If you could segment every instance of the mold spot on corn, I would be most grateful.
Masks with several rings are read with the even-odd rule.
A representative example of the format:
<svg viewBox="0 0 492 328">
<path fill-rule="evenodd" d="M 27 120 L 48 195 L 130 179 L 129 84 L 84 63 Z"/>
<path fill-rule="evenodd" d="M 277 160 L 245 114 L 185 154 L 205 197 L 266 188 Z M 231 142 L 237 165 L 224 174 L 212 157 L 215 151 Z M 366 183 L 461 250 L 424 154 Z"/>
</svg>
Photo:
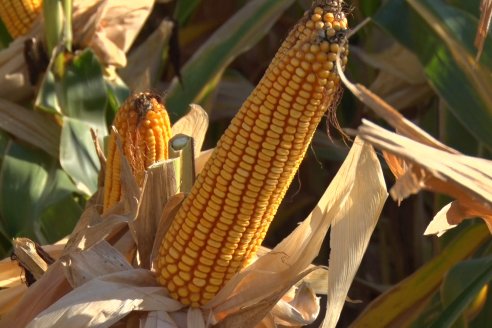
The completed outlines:
<svg viewBox="0 0 492 328">
<path fill-rule="evenodd" d="M 157 261 L 158 280 L 182 303 L 197 306 L 206 304 L 231 277 L 252 260 L 302 160 L 320 120 L 327 110 L 331 116 L 340 95 L 340 80 L 336 70 L 335 61 L 339 52 L 343 64 L 348 54 L 346 37 L 347 22 L 341 7 L 341 1 L 319 0 L 291 31 L 273 59 L 263 78 L 243 105 L 218 143 L 215 150 L 174 219 L 160 246 L 159 255 L 162 260 Z M 171 258 L 167 254 L 193 254 L 196 259 L 189 272 L 192 283 L 188 286 L 190 294 L 173 293 L 173 280 L 180 275 L 179 270 L 183 257 Z M 179 245 L 176 231 L 180 231 L 180 238 L 186 238 L 187 243 Z M 198 248 L 193 246 L 199 240 L 204 240 Z M 179 271 L 169 270 L 177 266 Z M 185 251 L 192 247 L 194 252 Z M 191 264 L 188 258 L 186 264 Z"/>
<path fill-rule="evenodd" d="M 15 38 L 23 35 L 27 33 L 40 12 L 42 8 L 42 0 L 0 0 L 0 18 L 4 24 L 12 38 Z"/>
<path fill-rule="evenodd" d="M 149 166 L 157 162 L 168 158 L 168 143 L 171 136 L 171 129 L 168 115 L 160 97 L 151 93 L 139 93 L 128 98 L 118 111 L 114 120 L 113 125 L 117 130 L 121 137 L 123 152 L 131 167 L 138 184 L 141 186 L 145 171 Z M 113 130 L 109 136 L 108 149 L 104 187 L 104 205 L 103 212 L 115 205 L 121 199 L 120 167 L 121 163 L 119 151 L 115 141 L 116 137 Z"/>
</svg>

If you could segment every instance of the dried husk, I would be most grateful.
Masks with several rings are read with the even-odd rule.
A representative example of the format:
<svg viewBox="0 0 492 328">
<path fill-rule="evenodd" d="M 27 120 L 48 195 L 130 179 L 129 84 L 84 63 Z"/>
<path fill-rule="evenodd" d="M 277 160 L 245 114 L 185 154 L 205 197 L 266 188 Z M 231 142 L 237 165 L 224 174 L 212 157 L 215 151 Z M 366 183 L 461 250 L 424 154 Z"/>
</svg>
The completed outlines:
<svg viewBox="0 0 492 328">
<path fill-rule="evenodd" d="M 157 284 L 152 271 L 143 259 L 143 255 L 153 257 L 147 253 L 159 244 L 168 221 L 172 219 L 185 195 L 179 194 L 170 197 L 166 204 L 151 201 L 156 195 L 145 190 L 158 184 L 159 174 L 149 174 L 142 191 L 137 187 L 126 160 L 122 157 L 122 180 L 124 198 L 103 217 L 99 214 L 101 197 L 95 194 L 65 248 L 63 254 L 35 284 L 28 289 L 23 287 L 24 296 L 2 320 L 2 324 L 35 327 L 109 327 L 124 324 L 143 327 L 205 327 L 215 324 L 222 327 L 256 327 L 299 326 L 313 322 L 319 313 L 319 301 L 312 288 L 301 281 L 315 271 L 323 272 L 325 291 L 329 296 L 329 304 L 326 311 L 325 327 L 334 326 L 347 296 L 347 292 L 364 252 L 387 195 L 380 165 L 372 148 L 357 139 L 339 172 L 310 216 L 285 240 L 235 276 L 211 302 L 201 309 L 188 309 L 167 296 L 166 290 Z M 311 265 L 330 226 L 332 243 L 328 278 L 325 269 Z M 159 216 L 139 215 L 150 212 L 152 208 Z M 171 166 L 180 165 L 179 158 L 167 161 L 179 161 Z M 34 304 L 26 312 L 27 302 Z M 18 291 L 13 300 L 20 298 Z"/>
</svg>

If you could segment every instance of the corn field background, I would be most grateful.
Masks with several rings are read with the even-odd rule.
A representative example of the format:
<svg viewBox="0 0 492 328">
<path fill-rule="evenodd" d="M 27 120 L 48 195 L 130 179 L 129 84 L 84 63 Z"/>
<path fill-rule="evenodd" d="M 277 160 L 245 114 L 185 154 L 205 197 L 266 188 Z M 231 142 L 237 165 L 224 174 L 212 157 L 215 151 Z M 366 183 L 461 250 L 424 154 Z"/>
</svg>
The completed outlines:
<svg viewBox="0 0 492 328">
<path fill-rule="evenodd" d="M 163 96 L 173 123 L 185 114 L 190 103 L 198 103 L 208 112 L 210 123 L 203 149 L 213 148 L 244 100 L 258 82 L 289 30 L 312 4 L 306 0 L 163 0 L 157 1 L 127 54 L 126 66 L 114 58 L 101 58 L 74 35 L 73 57 L 64 64 L 59 62 L 45 76 L 42 59 L 30 71 L 39 70 L 36 85 L 17 92 L 0 85 L 0 101 L 0 256 L 10 257 L 13 237 L 27 237 L 43 245 L 54 243 L 70 234 L 91 195 L 96 191 L 99 165 L 88 128 L 95 128 L 102 143 L 120 103 L 132 92 L 150 90 Z M 475 58 L 478 51 L 474 43 L 481 14 L 481 0 L 389 0 L 373 1 L 353 0 L 344 2 L 350 27 L 358 27 L 350 37 L 350 55 L 345 73 L 349 80 L 364 85 L 437 140 L 465 155 L 492 160 L 492 99 L 490 95 L 492 60 L 492 38 L 486 35 L 482 53 L 471 69 L 467 58 Z M 448 196 L 428 190 L 412 195 L 400 203 L 388 198 L 343 308 L 338 327 L 371 327 L 487 327 L 492 321 L 492 241 L 486 225 L 478 217 L 466 220 L 439 238 L 422 235 L 430 221 L 442 207 L 452 200 Z M 390 125 L 346 89 L 336 114 L 341 130 L 326 117 L 319 126 L 309 150 L 271 226 L 263 245 L 272 248 L 285 238 L 313 209 L 348 153 L 354 132 L 365 118 L 388 129 Z M 315 263 L 325 266 L 330 250 L 328 237 Z M 389 190 L 396 180 L 378 150 Z M 6 50 L 12 38 L 0 23 L 0 47 Z M 63 79 L 58 79 L 56 69 L 64 70 Z M 311 326 L 318 327 L 322 316 Z"/>
</svg>

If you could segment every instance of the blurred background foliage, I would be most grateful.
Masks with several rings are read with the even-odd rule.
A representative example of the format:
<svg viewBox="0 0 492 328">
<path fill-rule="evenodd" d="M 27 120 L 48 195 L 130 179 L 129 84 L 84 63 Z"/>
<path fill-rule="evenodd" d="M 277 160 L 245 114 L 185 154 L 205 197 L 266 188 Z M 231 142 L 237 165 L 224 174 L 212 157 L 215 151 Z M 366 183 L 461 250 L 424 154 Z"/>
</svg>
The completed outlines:
<svg viewBox="0 0 492 328">
<path fill-rule="evenodd" d="M 189 102 L 199 102 L 209 113 L 211 125 L 206 138 L 205 149 L 213 147 L 244 100 L 259 80 L 283 39 L 311 2 L 307 0 L 166 0 L 157 2 L 128 54 L 128 66 L 111 75 L 90 49 L 63 54 L 65 60 L 60 67 L 52 67 L 39 87 L 36 97 L 15 104 L 0 102 L 0 118 L 8 117 L 15 125 L 0 131 L 0 255 L 9 256 L 11 238 L 24 235 L 41 243 L 53 243 L 70 233 L 91 194 L 96 190 L 99 165 L 88 128 L 93 127 L 102 141 L 118 106 L 129 93 L 149 89 L 164 96 L 173 122 L 185 113 Z M 478 63 L 470 66 L 467 60 L 475 58 L 476 52 L 473 42 L 480 14 L 480 0 L 390 0 L 372 1 L 354 0 L 345 2 L 351 26 L 364 25 L 350 38 L 351 54 L 346 74 L 350 80 L 364 84 L 436 138 L 466 155 L 492 158 L 492 105 L 489 92 L 492 57 L 491 39 L 487 36 L 483 53 Z M 340 327 L 422 326 L 486 327 L 492 320 L 492 292 L 487 287 L 492 277 L 491 238 L 482 222 L 469 220 L 440 238 L 423 236 L 423 231 L 433 216 L 448 200 L 441 196 L 423 192 L 407 199 L 401 204 L 388 200 L 348 297 L 361 302 L 347 302 L 339 323 Z M 271 248 L 284 238 L 312 209 L 338 169 L 348 150 L 347 141 L 325 120 L 319 127 L 311 147 L 271 227 L 264 244 Z M 356 129 L 363 117 L 386 125 L 366 107 L 346 92 L 336 114 L 343 128 Z M 0 23 L 0 46 L 6 48 L 12 39 Z M 317 264 L 328 264 L 329 249 L 327 240 Z M 386 180 L 389 188 L 395 179 L 386 169 Z M 480 80 L 474 78 L 478 69 Z"/>
</svg>

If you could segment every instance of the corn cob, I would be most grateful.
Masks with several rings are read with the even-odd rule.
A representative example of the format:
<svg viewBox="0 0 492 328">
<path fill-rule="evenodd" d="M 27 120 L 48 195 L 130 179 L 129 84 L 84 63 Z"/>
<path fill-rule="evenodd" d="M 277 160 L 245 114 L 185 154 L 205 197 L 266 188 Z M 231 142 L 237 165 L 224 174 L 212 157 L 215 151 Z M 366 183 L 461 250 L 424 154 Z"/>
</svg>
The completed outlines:
<svg viewBox="0 0 492 328">
<path fill-rule="evenodd" d="M 168 158 L 168 142 L 171 136 L 171 130 L 169 118 L 166 110 L 159 96 L 148 93 L 140 93 L 132 96 L 126 100 L 117 113 L 113 123 L 122 139 L 122 147 L 124 154 L 130 165 L 139 186 L 142 184 L 145 171 L 148 167 L 154 163 Z M 114 205 L 120 200 L 121 194 L 120 171 L 120 156 L 118 148 L 116 145 L 114 132 L 112 132 L 109 138 L 108 147 L 108 152 L 104 185 L 104 204 L 103 212 Z"/>
<path fill-rule="evenodd" d="M 341 9 L 341 1 L 316 1 L 316 3 L 289 34 L 269 66 L 264 76 L 230 124 L 172 223 L 161 244 L 156 268 L 158 282 L 166 287 L 172 297 L 187 305 L 194 307 L 206 304 L 230 278 L 250 261 L 264 238 L 271 221 L 301 162 L 318 124 L 327 109 L 332 110 L 339 98 L 340 80 L 335 70 L 336 52 L 341 52 L 341 60 L 344 67 L 348 52 L 346 41 L 347 21 Z"/>
<path fill-rule="evenodd" d="M 42 0 L 0 0 L 0 18 L 5 25 L 10 35 L 14 38 L 26 34 L 31 27 L 41 10 L 42 4 Z"/>
</svg>

